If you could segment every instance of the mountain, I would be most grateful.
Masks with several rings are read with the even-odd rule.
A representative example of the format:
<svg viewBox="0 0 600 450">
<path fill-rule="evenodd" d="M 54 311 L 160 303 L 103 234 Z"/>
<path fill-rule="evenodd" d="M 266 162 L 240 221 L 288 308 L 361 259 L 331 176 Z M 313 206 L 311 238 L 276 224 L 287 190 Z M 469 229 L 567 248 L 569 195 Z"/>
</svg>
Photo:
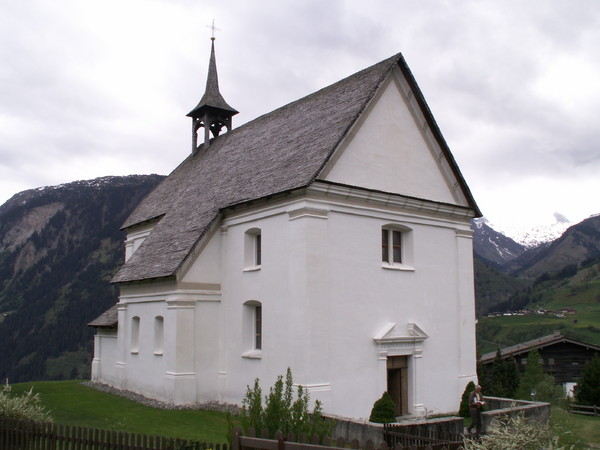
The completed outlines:
<svg viewBox="0 0 600 450">
<path fill-rule="evenodd" d="M 84 325 L 115 303 L 117 296 L 116 288 L 108 282 L 121 263 L 124 256 L 122 223 L 142 198 L 165 177 L 156 175 L 143 176 L 106 177 L 88 181 L 79 181 L 58 186 L 28 190 L 17 194 L 0 207 L 0 356 L 0 377 L 16 381 L 86 377 L 89 371 L 93 331 Z"/>
<path fill-rule="evenodd" d="M 156 175 L 142 176 L 108 177 L 25 191 L 15 195 L 0 208 L 0 377 L 7 377 L 12 381 L 76 378 L 89 377 L 94 331 L 85 325 L 115 303 L 118 295 L 115 287 L 109 281 L 123 261 L 123 233 L 118 229 L 132 210 L 164 177 Z M 509 309 L 543 299 L 555 298 L 556 286 L 569 286 L 560 298 L 564 303 L 575 302 L 584 294 L 592 303 L 596 297 L 594 272 L 598 266 L 594 264 L 583 271 L 576 269 L 600 256 L 600 215 L 571 226 L 558 240 L 530 249 L 496 231 L 483 219 L 473 221 L 474 236 L 476 311 L 479 318 L 492 311 Z"/>
<path fill-rule="evenodd" d="M 488 225 L 488 221 L 484 218 L 480 218 L 472 220 L 473 236 L 473 247 L 475 255 L 489 264 L 499 268 L 523 254 L 526 250 L 526 247 L 516 242 L 512 239 L 496 231 Z"/>
<path fill-rule="evenodd" d="M 553 215 L 555 221 L 529 228 L 516 227 L 512 226 L 499 227 L 489 224 L 489 226 L 497 230 L 501 233 L 511 238 L 516 242 L 522 245 L 525 249 L 530 249 L 552 242 L 560 237 L 572 223 L 562 214 L 555 212 Z"/>
<path fill-rule="evenodd" d="M 558 272 L 568 266 L 579 265 L 600 258 L 600 215 L 596 215 L 568 228 L 558 239 L 528 251 L 504 265 L 504 270 L 522 278 L 534 279 L 546 273 Z"/>
</svg>

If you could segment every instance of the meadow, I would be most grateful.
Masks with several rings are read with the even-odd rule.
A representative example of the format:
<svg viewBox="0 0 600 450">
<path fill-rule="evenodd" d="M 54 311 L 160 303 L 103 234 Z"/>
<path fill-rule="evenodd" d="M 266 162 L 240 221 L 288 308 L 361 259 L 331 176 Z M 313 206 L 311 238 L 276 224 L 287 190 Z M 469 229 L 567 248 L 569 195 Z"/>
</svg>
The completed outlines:
<svg viewBox="0 0 600 450">
<path fill-rule="evenodd" d="M 24 392 L 33 387 L 34 393 L 39 393 L 42 403 L 50 413 L 55 423 L 66 424 L 102 429 L 123 431 L 205 441 L 213 443 L 228 443 L 228 425 L 226 413 L 200 410 L 166 410 L 148 407 L 124 398 L 95 390 L 82 384 L 80 380 L 70 381 L 54 381 L 19 383 L 12 385 L 12 392 L 16 394 Z"/>
<path fill-rule="evenodd" d="M 82 384 L 81 381 L 50 381 L 46 382 L 20 383 L 12 385 L 12 393 L 18 394 L 33 388 L 34 392 L 39 394 L 43 405 L 51 412 L 54 422 L 88 427 L 173 437 L 218 443 L 227 443 L 228 421 L 225 413 L 197 410 L 165 410 L 148 407 L 124 398 L 95 390 Z M 590 444 L 600 444 L 600 417 L 590 417 L 570 414 L 557 407 L 553 407 L 551 425 L 555 427 L 560 438 L 560 444 L 570 446 L 574 449 L 583 449 L 590 448 Z"/>
</svg>

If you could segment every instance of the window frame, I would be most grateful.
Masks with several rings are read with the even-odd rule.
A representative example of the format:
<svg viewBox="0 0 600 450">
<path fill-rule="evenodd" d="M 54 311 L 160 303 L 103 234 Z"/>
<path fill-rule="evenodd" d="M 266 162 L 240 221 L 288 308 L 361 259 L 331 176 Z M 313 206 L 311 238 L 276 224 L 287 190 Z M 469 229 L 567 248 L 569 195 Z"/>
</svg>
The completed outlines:
<svg viewBox="0 0 600 450">
<path fill-rule="evenodd" d="M 414 271 L 413 260 L 413 230 L 406 226 L 398 224 L 385 224 L 381 226 L 380 242 L 381 248 L 381 260 L 382 268 L 395 270 L 410 271 Z"/>
<path fill-rule="evenodd" d="M 162 356 L 164 352 L 164 317 L 159 315 L 154 317 L 154 355 Z"/>
<path fill-rule="evenodd" d="M 244 352 L 242 354 L 242 358 L 255 359 L 261 359 L 263 346 L 264 329 L 263 324 L 263 304 L 257 300 L 248 300 L 243 305 L 244 310 L 243 312 L 242 335 Z"/>
<path fill-rule="evenodd" d="M 131 354 L 139 354 L 140 331 L 141 323 L 141 318 L 137 315 L 131 318 L 131 331 L 130 350 Z"/>
<path fill-rule="evenodd" d="M 246 231 L 244 237 L 244 272 L 260 271 L 262 264 L 262 230 L 259 228 L 251 228 Z"/>
</svg>

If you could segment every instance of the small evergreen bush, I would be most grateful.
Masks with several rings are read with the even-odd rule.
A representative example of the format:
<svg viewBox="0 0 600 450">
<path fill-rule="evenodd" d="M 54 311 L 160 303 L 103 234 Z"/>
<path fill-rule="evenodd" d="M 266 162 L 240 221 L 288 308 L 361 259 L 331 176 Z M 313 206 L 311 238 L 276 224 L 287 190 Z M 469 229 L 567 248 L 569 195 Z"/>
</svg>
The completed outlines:
<svg viewBox="0 0 600 450">
<path fill-rule="evenodd" d="M 369 420 L 370 422 L 379 423 L 392 423 L 396 421 L 395 408 L 395 404 L 388 392 L 387 391 L 383 393 L 381 398 L 376 401 L 373 406 Z"/>
<path fill-rule="evenodd" d="M 16 419 L 24 419 L 36 421 L 52 422 L 49 412 L 42 406 L 39 394 L 33 394 L 33 388 L 19 396 L 11 394 L 11 386 L 7 384 L 0 388 L 0 416 Z"/>
<path fill-rule="evenodd" d="M 469 398 L 470 393 L 475 390 L 475 383 L 471 380 L 467 385 L 462 395 L 458 415 L 461 417 L 468 418 L 470 417 Z"/>
<path fill-rule="evenodd" d="M 242 402 L 242 412 L 240 418 L 241 425 L 245 433 L 252 427 L 258 434 L 264 429 L 268 430 L 269 436 L 273 437 L 276 431 L 281 431 L 284 437 L 291 433 L 298 435 L 304 433 L 310 436 L 316 435 L 321 438 L 332 433 L 335 422 L 323 416 L 321 403 L 317 399 L 311 413 L 309 409 L 310 400 L 308 392 L 302 386 L 298 386 L 295 400 L 293 393 L 293 380 L 291 371 L 288 367 L 284 383 L 283 376 L 279 376 L 273 387 L 270 388 L 269 394 L 264 397 L 264 407 L 259 379 L 255 380 L 253 388 L 247 387 L 247 393 Z"/>
</svg>

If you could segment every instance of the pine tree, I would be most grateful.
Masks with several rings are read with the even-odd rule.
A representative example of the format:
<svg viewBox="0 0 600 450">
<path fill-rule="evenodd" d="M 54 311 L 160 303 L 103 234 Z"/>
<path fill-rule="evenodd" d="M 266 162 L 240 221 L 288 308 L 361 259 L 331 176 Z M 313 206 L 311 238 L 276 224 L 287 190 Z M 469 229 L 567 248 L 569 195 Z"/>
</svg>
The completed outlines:
<svg viewBox="0 0 600 450">
<path fill-rule="evenodd" d="M 528 355 L 526 368 L 524 373 L 522 374 L 518 389 L 517 388 L 516 398 L 524 400 L 531 400 L 533 391 L 544 379 L 544 375 L 542 361 L 541 357 L 538 351 L 534 349 Z"/>
<path fill-rule="evenodd" d="M 585 364 L 583 376 L 579 381 L 575 388 L 575 395 L 577 402 L 586 405 L 596 405 L 600 406 L 600 357 L 596 355 Z"/>
<path fill-rule="evenodd" d="M 520 380 L 520 373 L 518 365 L 516 361 L 512 356 L 504 361 L 504 369 L 505 373 L 504 384 L 506 395 L 507 398 L 514 398 L 518 388 Z"/>
<path fill-rule="evenodd" d="M 470 393 L 476 388 L 474 381 L 470 381 L 466 386 L 461 398 L 460 406 L 458 416 L 466 418 L 470 417 L 469 398 Z"/>
</svg>

